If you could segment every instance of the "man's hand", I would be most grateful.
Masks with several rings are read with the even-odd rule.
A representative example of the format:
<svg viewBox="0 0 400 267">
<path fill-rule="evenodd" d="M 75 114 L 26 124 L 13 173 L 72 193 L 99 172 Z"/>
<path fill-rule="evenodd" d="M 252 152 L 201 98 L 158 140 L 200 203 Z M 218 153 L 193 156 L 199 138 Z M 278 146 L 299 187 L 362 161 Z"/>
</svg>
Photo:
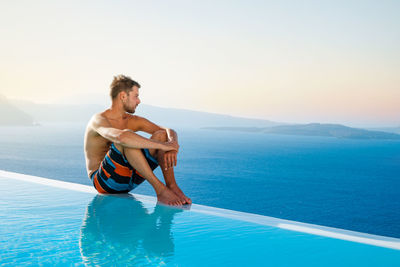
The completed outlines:
<svg viewBox="0 0 400 267">
<path fill-rule="evenodd" d="M 165 170 L 172 168 L 177 165 L 177 154 L 178 152 L 174 150 L 163 153 L 165 154 L 164 155 L 164 162 Z"/>
<path fill-rule="evenodd" d="M 179 145 L 177 141 L 169 141 L 165 143 L 170 149 L 167 151 L 174 151 L 178 152 L 180 146 Z"/>
</svg>

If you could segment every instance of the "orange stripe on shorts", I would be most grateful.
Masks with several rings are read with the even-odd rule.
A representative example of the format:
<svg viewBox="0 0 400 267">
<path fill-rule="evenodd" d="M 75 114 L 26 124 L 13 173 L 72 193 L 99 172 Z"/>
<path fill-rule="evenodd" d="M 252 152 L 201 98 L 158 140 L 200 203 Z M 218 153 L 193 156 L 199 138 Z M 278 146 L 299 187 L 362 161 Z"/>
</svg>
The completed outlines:
<svg viewBox="0 0 400 267">
<path fill-rule="evenodd" d="M 127 177 L 131 177 L 133 173 L 133 171 L 127 167 L 120 164 L 115 161 L 110 157 L 109 158 L 113 163 L 115 166 L 116 167 L 114 171 L 118 174 L 118 175 Z"/>
<path fill-rule="evenodd" d="M 111 175 L 103 168 L 103 165 L 101 165 L 101 168 L 104 173 L 108 179 Z"/>
<path fill-rule="evenodd" d="M 98 173 L 96 173 L 94 178 L 95 188 L 99 193 L 103 193 L 107 194 L 108 192 L 103 189 L 99 183 L 97 179 L 97 177 Z"/>
</svg>

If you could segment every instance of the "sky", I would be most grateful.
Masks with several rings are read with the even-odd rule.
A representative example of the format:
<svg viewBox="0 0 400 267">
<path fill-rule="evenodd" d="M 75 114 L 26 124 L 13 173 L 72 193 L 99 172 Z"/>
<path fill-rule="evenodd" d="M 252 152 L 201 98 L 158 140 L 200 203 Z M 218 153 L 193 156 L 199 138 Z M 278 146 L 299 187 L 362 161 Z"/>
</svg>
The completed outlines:
<svg viewBox="0 0 400 267">
<path fill-rule="evenodd" d="M 123 74 L 130 76 L 141 84 L 140 95 L 142 103 L 164 107 L 180 108 L 285 122 L 307 123 L 311 122 L 340 123 L 351 126 L 400 126 L 400 1 L 207 1 L 25 1 L 0 1 L 0 93 L 8 98 L 29 100 L 38 103 L 92 103 L 109 104 L 109 87 L 114 75 Z"/>
</svg>

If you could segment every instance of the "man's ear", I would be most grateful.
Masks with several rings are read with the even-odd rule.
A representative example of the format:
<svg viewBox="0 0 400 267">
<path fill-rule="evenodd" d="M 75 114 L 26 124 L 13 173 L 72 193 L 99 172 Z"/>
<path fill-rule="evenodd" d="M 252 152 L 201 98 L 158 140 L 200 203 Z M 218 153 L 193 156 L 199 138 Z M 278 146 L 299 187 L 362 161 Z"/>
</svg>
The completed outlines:
<svg viewBox="0 0 400 267">
<path fill-rule="evenodd" d="M 119 94 L 119 99 L 123 101 L 124 101 L 125 98 L 127 98 L 127 95 L 125 91 L 121 91 Z"/>
</svg>

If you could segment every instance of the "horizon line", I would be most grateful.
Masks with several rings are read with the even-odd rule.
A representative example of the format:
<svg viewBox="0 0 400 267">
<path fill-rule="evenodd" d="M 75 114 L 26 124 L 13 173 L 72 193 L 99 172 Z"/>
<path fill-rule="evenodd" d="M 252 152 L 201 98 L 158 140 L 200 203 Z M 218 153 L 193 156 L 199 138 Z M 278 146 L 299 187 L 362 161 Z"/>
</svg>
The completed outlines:
<svg viewBox="0 0 400 267">
<path fill-rule="evenodd" d="M 310 124 L 314 123 L 329 124 L 334 124 L 357 128 L 373 129 L 396 128 L 400 128 L 400 123 L 391 125 L 380 125 L 368 126 L 364 123 L 360 123 L 354 122 L 350 123 L 346 122 L 341 122 L 323 121 L 325 122 L 311 120 L 301 121 L 280 121 L 263 118 L 244 116 L 235 115 L 224 113 L 220 113 L 209 111 L 199 110 L 193 109 L 162 106 L 151 104 L 146 104 L 144 103 L 140 105 L 155 107 L 158 108 L 173 109 L 194 112 L 206 113 L 215 115 L 228 116 L 235 118 L 264 121 L 279 124 L 285 125 L 298 124 Z M 61 105 L 65 106 L 72 105 L 78 106 L 91 105 L 95 105 L 102 106 L 107 109 L 108 104 L 94 103 L 93 102 L 79 103 L 75 104 L 70 102 L 66 103 L 54 102 L 39 102 L 32 100 L 20 98 L 11 97 L 11 98 L 1 93 L 0 94 L 0 98 L 3 97 L 7 100 L 16 101 L 20 101 L 29 102 L 36 105 Z"/>
</svg>

